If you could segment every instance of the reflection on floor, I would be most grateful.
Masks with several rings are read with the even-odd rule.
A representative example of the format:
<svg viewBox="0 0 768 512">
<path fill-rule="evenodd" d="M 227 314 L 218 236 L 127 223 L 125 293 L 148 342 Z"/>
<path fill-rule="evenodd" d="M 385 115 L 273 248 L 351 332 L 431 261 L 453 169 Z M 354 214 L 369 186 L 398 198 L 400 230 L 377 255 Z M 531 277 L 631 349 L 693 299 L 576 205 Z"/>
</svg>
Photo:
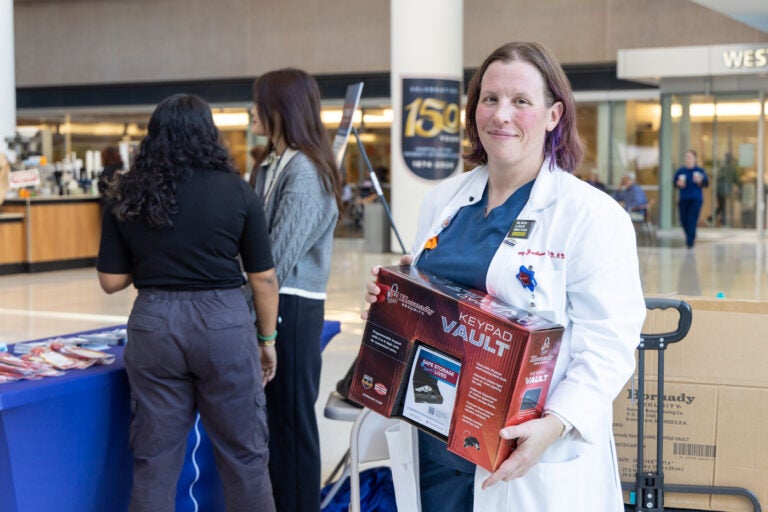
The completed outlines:
<svg viewBox="0 0 768 512">
<path fill-rule="evenodd" d="M 701 229 L 695 249 L 689 250 L 684 247 L 681 231 L 659 232 L 658 246 L 638 248 L 642 281 L 646 295 L 678 295 L 716 297 L 719 293 L 729 299 L 749 299 L 768 300 L 768 269 L 766 265 L 765 241 L 757 238 L 754 232 Z M 109 296 L 100 291 L 94 268 L 54 272 L 0 276 L 0 342 L 10 343 L 124 323 L 136 294 L 132 289 Z M 396 264 L 400 258 L 398 254 L 364 253 L 364 241 L 355 231 L 340 234 L 335 241 L 335 251 L 326 307 L 326 318 L 340 321 L 343 328 L 324 351 L 320 393 L 316 407 L 319 419 L 323 458 L 323 476 L 328 475 L 346 450 L 351 423 L 328 420 L 321 415 L 329 392 L 346 372 L 357 353 L 363 328 L 360 312 L 364 309 L 363 292 L 371 266 Z"/>
</svg>

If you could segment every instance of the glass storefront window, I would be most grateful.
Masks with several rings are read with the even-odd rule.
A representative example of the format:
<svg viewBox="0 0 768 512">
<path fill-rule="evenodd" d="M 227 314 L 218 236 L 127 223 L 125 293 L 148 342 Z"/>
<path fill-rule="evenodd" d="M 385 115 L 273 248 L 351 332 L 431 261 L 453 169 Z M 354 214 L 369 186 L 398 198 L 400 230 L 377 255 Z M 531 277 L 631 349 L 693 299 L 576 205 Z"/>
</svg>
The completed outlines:
<svg viewBox="0 0 768 512">
<path fill-rule="evenodd" d="M 748 95 L 677 95 L 672 97 L 671 113 L 672 123 L 672 147 L 673 169 L 682 166 L 685 152 L 693 148 L 698 154 L 698 162 L 710 176 L 710 187 L 704 194 L 704 201 L 699 222 L 699 226 L 746 228 L 755 229 L 757 216 L 758 128 L 760 117 L 760 103 L 756 94 Z"/>
<path fill-rule="evenodd" d="M 643 188 L 652 206 L 657 203 L 659 180 L 659 145 L 660 107 L 657 99 L 649 100 L 610 101 L 596 102 L 580 102 L 577 108 L 578 126 L 585 148 L 585 156 L 577 173 L 582 179 L 595 178 L 607 185 L 607 190 L 610 194 L 617 188 L 623 175 L 628 172 L 634 173 L 638 184 Z"/>
</svg>

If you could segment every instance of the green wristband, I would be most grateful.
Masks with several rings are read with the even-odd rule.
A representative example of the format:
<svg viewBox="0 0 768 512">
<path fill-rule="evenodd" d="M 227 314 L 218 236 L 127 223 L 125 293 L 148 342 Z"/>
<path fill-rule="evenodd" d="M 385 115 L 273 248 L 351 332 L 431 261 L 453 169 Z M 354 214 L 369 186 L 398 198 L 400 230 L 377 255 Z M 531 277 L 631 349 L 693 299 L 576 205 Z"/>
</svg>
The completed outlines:
<svg viewBox="0 0 768 512">
<path fill-rule="evenodd" d="M 263 336 L 257 332 L 257 337 L 259 341 L 263 342 L 267 342 L 275 340 L 278 334 L 278 332 L 275 328 L 275 330 L 271 335 L 267 336 Z"/>
</svg>

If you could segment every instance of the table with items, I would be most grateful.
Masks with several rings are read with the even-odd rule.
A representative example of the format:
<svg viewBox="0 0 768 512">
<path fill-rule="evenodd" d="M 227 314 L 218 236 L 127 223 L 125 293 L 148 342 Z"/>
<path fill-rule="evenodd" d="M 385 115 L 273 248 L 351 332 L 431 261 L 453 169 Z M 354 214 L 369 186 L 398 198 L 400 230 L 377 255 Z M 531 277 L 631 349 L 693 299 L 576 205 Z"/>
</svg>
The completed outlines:
<svg viewBox="0 0 768 512">
<path fill-rule="evenodd" d="M 98 512 L 127 510 L 132 478 L 132 459 L 129 447 L 130 392 L 123 360 L 123 346 L 125 342 L 125 326 L 110 327 L 11 345 L 12 352 L 0 353 L 0 376 L 27 373 L 24 379 L 0 384 L 0 512 Z M 178 483 L 176 501 L 176 512 L 199 511 L 216 512 L 225 510 L 221 483 L 216 472 L 211 444 L 198 418 L 188 437 L 186 458 Z M 29 368 L 42 369 L 41 360 L 65 369 L 69 363 L 60 356 L 90 361 L 88 368 L 59 371 L 55 375 L 35 378 Z M 323 348 L 340 330 L 339 321 L 325 321 L 321 343 Z M 23 365 L 16 360 L 22 354 L 33 361 Z"/>
</svg>

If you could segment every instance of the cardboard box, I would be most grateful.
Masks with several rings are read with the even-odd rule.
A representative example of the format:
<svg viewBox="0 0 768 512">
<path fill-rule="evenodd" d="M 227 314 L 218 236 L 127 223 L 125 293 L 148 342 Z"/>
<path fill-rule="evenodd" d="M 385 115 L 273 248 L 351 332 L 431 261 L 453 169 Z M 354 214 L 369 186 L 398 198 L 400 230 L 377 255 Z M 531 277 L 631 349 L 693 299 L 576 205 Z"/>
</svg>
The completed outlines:
<svg viewBox="0 0 768 512">
<path fill-rule="evenodd" d="M 723 300 L 681 297 L 692 306 L 693 320 L 688 336 L 665 349 L 664 467 L 665 482 L 672 484 L 741 487 L 754 493 L 763 508 L 768 507 L 768 359 L 768 302 Z M 614 403 L 614 428 L 622 482 L 634 482 L 636 471 L 636 404 L 630 402 L 632 386 L 629 382 Z M 664 506 L 730 512 L 752 512 L 755 506 L 745 497 L 716 494 L 690 494 L 666 493 Z M 645 440 L 646 471 L 655 471 L 656 416 L 654 403 L 646 407 Z M 649 311 L 643 333 L 671 332 L 676 328 L 677 314 L 671 310 Z M 646 356 L 646 396 L 655 396 L 658 367 L 655 353 L 649 350 Z"/>
<path fill-rule="evenodd" d="M 504 303 L 476 290 L 472 290 L 408 266 L 382 267 L 377 281 L 383 291 L 381 300 L 370 308 L 350 392 L 351 399 L 387 417 L 398 416 L 447 441 L 449 450 L 491 471 L 507 458 L 514 446 L 500 438 L 499 430 L 506 426 L 518 424 L 541 415 L 558 353 L 563 330 L 562 326 Z"/>
</svg>

